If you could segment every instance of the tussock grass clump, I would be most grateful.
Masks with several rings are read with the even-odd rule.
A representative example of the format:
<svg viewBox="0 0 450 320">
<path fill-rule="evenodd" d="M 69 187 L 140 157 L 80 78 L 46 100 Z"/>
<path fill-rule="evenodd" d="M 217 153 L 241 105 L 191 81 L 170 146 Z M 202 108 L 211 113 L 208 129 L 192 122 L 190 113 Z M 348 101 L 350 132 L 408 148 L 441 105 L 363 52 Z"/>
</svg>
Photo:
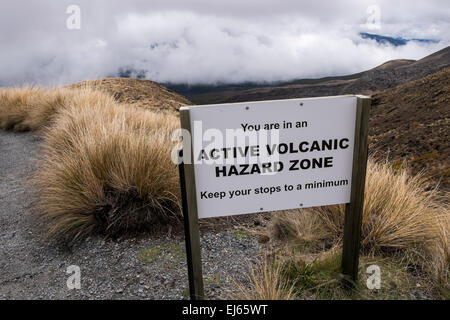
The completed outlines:
<svg viewBox="0 0 450 320">
<path fill-rule="evenodd" d="M 97 90 L 86 84 L 75 88 L 59 88 L 49 89 L 37 87 L 11 88 L 0 89 L 0 129 L 19 131 L 39 130 L 43 138 L 43 151 L 31 182 L 36 194 L 35 210 L 44 222 L 50 236 L 62 237 L 74 241 L 96 231 L 112 235 L 134 230 L 151 229 L 158 225 L 178 224 L 179 210 L 179 187 L 177 166 L 171 162 L 171 152 L 175 142 L 171 142 L 171 134 L 178 126 L 178 118 L 172 113 L 153 113 L 150 108 L 158 110 L 158 106 L 149 105 L 144 108 L 140 105 L 129 105 L 115 101 L 113 95 L 104 91 Z M 157 91 L 153 90 L 152 97 L 158 99 Z M 166 103 L 176 103 L 174 99 Z"/>
<path fill-rule="evenodd" d="M 341 269 L 341 255 L 338 248 L 334 248 L 320 253 L 315 256 L 299 255 L 298 252 L 293 251 L 290 255 L 286 255 L 277 262 L 284 272 L 286 282 L 292 284 L 294 291 L 297 296 L 310 297 L 314 297 L 322 299 L 329 299 L 336 298 L 337 292 L 341 290 L 342 277 L 340 273 Z"/>
<path fill-rule="evenodd" d="M 424 182 L 421 176 L 410 176 L 405 169 L 396 173 L 388 164 L 375 163 L 371 159 L 368 164 L 362 228 L 362 252 L 366 254 L 385 254 L 405 250 L 417 250 L 429 256 L 423 260 L 430 264 L 429 258 L 435 256 L 431 252 L 442 252 L 433 268 L 434 270 L 445 269 L 442 264 L 447 260 L 448 267 L 448 239 L 450 212 L 448 208 L 435 190 L 425 191 Z M 311 243 L 313 238 L 318 243 L 325 240 L 334 245 L 340 244 L 342 240 L 345 211 L 345 205 L 321 207 L 286 211 L 276 215 L 273 221 L 273 226 L 276 234 L 300 241 Z"/>
<path fill-rule="evenodd" d="M 271 296 L 274 300 L 297 299 L 319 299 L 335 300 L 358 299 L 378 299 L 382 300 L 393 299 L 448 299 L 448 293 L 446 294 L 444 289 L 425 276 L 411 271 L 410 264 L 404 259 L 397 257 L 380 257 L 360 256 L 360 272 L 359 279 L 354 288 L 350 289 L 342 284 L 343 277 L 341 273 L 341 248 L 335 247 L 331 249 L 315 254 L 304 254 L 296 250 L 286 250 L 266 260 L 262 264 L 251 269 L 248 284 L 239 283 L 235 285 L 233 299 L 252 299 L 261 300 L 266 299 L 266 292 L 276 292 Z M 381 277 L 380 289 L 368 289 L 367 282 L 369 275 L 365 273 L 366 268 L 374 265 L 380 267 Z"/>
<path fill-rule="evenodd" d="M 256 268 L 251 268 L 249 274 L 247 283 L 234 282 L 234 291 L 230 293 L 231 299 L 248 300 L 292 300 L 295 298 L 294 291 L 294 285 L 287 280 L 286 272 L 280 264 L 273 263 L 271 259 L 266 257 L 262 265 Z"/>
<path fill-rule="evenodd" d="M 71 100 L 73 95 L 77 93 L 77 90 L 73 90 L 61 88 L 48 89 L 37 87 L 24 87 L 22 88 L 0 88 L 0 128 L 6 130 L 12 130 L 18 132 L 38 130 L 51 123 L 53 119 L 60 109 L 66 107 Z M 93 95 L 94 91 L 88 90 L 84 90 L 85 94 Z"/>
<path fill-rule="evenodd" d="M 33 180 L 38 192 L 38 212 L 48 227 L 50 235 L 62 236 L 75 240 L 96 231 L 114 234 L 132 230 L 139 230 L 151 227 L 159 222 L 168 223 L 177 219 L 179 208 L 179 189 L 176 165 L 172 163 L 170 156 L 172 144 L 171 133 L 179 125 L 175 116 L 157 114 L 130 106 L 119 104 L 110 96 L 81 90 L 75 93 L 67 106 L 58 112 L 52 125 L 43 132 L 45 141 L 43 155 Z"/>
<path fill-rule="evenodd" d="M 39 95 L 39 89 L 30 87 L 24 88 L 16 88 L 10 89 L 0 88 L 0 128 L 7 130 L 19 130 L 18 126 L 27 118 L 27 114 L 34 100 L 36 100 Z"/>
<path fill-rule="evenodd" d="M 264 287 L 267 278 L 279 287 L 281 283 L 283 288 L 291 288 L 291 299 L 399 299 L 448 298 L 449 290 L 449 268 L 450 254 L 449 247 L 450 213 L 444 200 L 435 190 L 427 191 L 422 176 L 411 176 L 404 170 L 396 171 L 388 163 L 382 164 L 369 160 L 367 173 L 365 203 L 363 215 L 362 240 L 359 281 L 354 290 L 348 291 L 342 286 L 341 263 L 342 241 L 345 209 L 343 205 L 292 210 L 275 213 L 267 232 L 275 239 L 271 243 L 270 260 L 264 261 L 262 266 L 254 267 L 250 273 L 250 286 L 236 285 L 237 298 L 261 299 L 264 297 L 257 288 Z M 381 268 L 381 290 L 371 290 L 367 288 L 365 268 L 373 263 Z"/>
</svg>

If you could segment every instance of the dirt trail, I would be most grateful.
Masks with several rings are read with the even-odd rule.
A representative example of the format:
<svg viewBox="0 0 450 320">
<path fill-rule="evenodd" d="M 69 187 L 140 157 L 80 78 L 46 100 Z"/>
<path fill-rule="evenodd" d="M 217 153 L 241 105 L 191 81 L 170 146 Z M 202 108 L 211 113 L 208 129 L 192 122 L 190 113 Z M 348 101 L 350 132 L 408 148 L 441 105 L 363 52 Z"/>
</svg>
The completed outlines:
<svg viewBox="0 0 450 320">
<path fill-rule="evenodd" d="M 42 229 L 31 214 L 29 209 L 31 198 L 25 186 L 35 163 L 41 141 L 34 133 L 12 133 L 0 131 L 0 271 L 0 299 L 186 299 L 188 294 L 184 244 L 183 239 L 174 237 L 154 238 L 144 237 L 119 241 L 104 240 L 101 236 L 93 236 L 71 248 L 55 243 L 43 242 Z M 255 238 L 243 232 L 224 232 L 204 234 L 202 238 L 202 253 L 206 293 L 211 298 L 224 297 L 231 284 L 231 277 L 245 279 L 248 265 L 255 262 L 261 249 Z M 81 273 L 81 290 L 68 290 L 67 279 L 73 274 L 67 274 L 67 268 L 72 265 L 80 266 Z"/>
</svg>

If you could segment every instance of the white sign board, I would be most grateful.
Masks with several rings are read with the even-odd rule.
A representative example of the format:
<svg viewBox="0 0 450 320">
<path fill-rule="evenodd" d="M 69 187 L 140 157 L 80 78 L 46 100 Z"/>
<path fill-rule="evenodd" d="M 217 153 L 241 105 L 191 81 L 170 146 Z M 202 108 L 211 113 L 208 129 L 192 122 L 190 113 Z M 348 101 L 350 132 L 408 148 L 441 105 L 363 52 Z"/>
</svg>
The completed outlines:
<svg viewBox="0 0 450 320">
<path fill-rule="evenodd" d="M 286 100 L 182 107 L 190 113 L 190 121 L 198 213 L 198 217 L 202 218 L 338 204 L 349 203 L 350 198 L 357 100 L 357 96 L 340 96 L 336 97 Z"/>
</svg>

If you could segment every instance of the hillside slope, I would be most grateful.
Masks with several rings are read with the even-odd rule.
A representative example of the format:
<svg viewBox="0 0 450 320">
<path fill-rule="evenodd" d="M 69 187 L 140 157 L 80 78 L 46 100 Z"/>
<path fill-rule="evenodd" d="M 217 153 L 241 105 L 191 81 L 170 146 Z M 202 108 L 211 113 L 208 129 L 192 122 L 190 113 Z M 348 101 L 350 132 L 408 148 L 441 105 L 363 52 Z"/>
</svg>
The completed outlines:
<svg viewBox="0 0 450 320">
<path fill-rule="evenodd" d="M 372 94 L 378 91 L 384 90 L 421 78 L 438 71 L 446 67 L 450 66 L 450 46 L 435 53 L 416 61 L 402 59 L 389 61 L 375 68 L 357 74 L 339 77 L 328 77 L 320 79 L 305 79 L 293 81 L 281 84 L 262 86 L 245 90 L 222 90 L 203 94 L 187 95 L 191 101 L 197 104 L 202 104 L 236 102 L 296 98 L 339 95 L 344 94 Z M 189 93 L 184 92 L 185 95 Z"/>
<path fill-rule="evenodd" d="M 447 190 L 450 186 L 450 150 L 449 139 L 450 111 L 450 68 L 446 68 L 438 72 L 425 77 L 379 93 L 374 95 L 370 123 L 370 147 L 372 151 L 376 151 L 380 157 L 387 157 L 394 161 L 394 165 L 401 166 L 404 159 L 415 174 L 423 169 L 433 182 L 441 182 L 441 187 Z"/>
<path fill-rule="evenodd" d="M 67 86 L 69 88 L 80 88 L 86 86 L 88 86 L 105 91 L 113 95 L 114 99 L 119 102 L 137 105 L 146 108 L 157 108 L 161 111 L 178 111 L 179 108 L 184 105 L 191 105 L 192 103 L 184 97 L 153 81 L 128 78 L 108 78 L 102 79 L 84 81 Z"/>
<path fill-rule="evenodd" d="M 339 94 L 356 93 L 371 94 L 377 91 L 383 90 L 397 86 L 407 82 L 415 80 L 436 72 L 446 67 L 450 66 L 450 47 L 441 50 L 417 61 L 406 60 L 406 63 L 398 63 L 392 64 L 386 63 L 374 69 L 364 73 L 361 78 L 344 88 Z M 389 67 L 382 67 L 387 65 Z"/>
</svg>

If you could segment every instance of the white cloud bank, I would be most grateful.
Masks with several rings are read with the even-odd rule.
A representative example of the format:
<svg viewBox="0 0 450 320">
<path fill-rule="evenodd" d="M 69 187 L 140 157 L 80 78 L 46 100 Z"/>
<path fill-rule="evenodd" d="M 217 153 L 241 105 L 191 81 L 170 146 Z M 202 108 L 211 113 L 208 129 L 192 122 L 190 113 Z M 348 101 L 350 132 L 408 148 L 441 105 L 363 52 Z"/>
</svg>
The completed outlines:
<svg viewBox="0 0 450 320">
<path fill-rule="evenodd" d="M 249 81 L 264 82 L 353 73 L 374 67 L 388 60 L 398 58 L 417 59 L 450 45 L 449 24 L 450 11 L 447 1 L 430 1 L 414 5 L 407 1 L 358 1 L 354 0 L 329 2 L 319 1 L 312 4 L 298 4 L 293 1 L 228 1 L 218 4 L 214 1 L 151 1 L 57 1 L 43 0 L 30 2 L 7 0 L 0 3 L 0 85 L 14 85 L 32 83 L 57 85 L 113 75 L 123 66 L 145 71 L 145 78 L 160 82 L 185 83 L 223 83 Z M 400 47 L 381 45 L 372 40 L 364 40 L 359 37 L 359 31 L 394 36 L 439 39 L 439 43 L 432 44 L 412 42 Z M 81 9 L 81 30 L 66 29 L 66 8 L 71 4 L 77 4 Z M 369 15 L 365 10 L 375 3 L 380 9 L 380 30 L 370 30 L 365 25 Z"/>
</svg>

